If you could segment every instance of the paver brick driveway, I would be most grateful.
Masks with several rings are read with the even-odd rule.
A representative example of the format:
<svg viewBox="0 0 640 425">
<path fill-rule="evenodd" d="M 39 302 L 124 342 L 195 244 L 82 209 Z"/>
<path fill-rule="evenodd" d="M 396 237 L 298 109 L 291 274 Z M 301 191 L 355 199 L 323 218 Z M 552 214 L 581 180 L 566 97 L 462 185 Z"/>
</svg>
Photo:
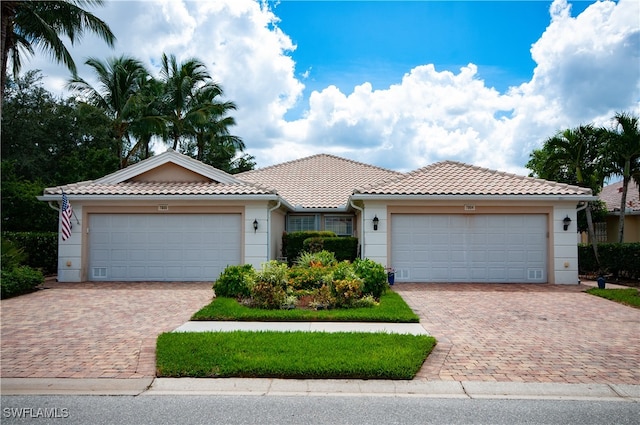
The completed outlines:
<svg viewBox="0 0 640 425">
<path fill-rule="evenodd" d="M 136 378 L 155 376 L 155 343 L 158 334 L 174 329 L 187 321 L 192 314 L 211 300 L 213 293 L 210 283 L 46 283 L 47 289 L 1 301 L 1 377 Z"/>
<path fill-rule="evenodd" d="M 394 288 L 420 316 L 423 326 L 438 339 L 438 344 L 416 378 L 434 380 L 640 384 L 640 310 L 625 306 L 583 293 L 584 286 L 484 284 L 397 284 Z M 158 334 L 174 329 L 188 320 L 191 314 L 211 301 L 211 283 L 52 283 L 47 290 L 1 301 L 1 377 L 138 378 L 155 375 L 155 342 Z"/>
<path fill-rule="evenodd" d="M 515 284 L 397 284 L 394 288 L 420 316 L 422 325 L 438 339 L 438 344 L 423 366 L 417 378 L 433 380 L 584 383 L 640 384 L 640 309 L 636 309 L 584 293 L 585 285 Z"/>
</svg>

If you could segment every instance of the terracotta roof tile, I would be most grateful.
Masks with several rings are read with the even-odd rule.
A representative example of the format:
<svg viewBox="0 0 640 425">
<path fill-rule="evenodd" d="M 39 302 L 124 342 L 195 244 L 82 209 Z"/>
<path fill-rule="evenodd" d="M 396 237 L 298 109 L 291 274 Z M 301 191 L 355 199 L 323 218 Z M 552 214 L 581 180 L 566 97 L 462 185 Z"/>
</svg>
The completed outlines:
<svg viewBox="0 0 640 425">
<path fill-rule="evenodd" d="M 241 183 L 231 184 L 227 184 L 200 182 L 178 182 L 174 183 L 160 182 L 124 182 L 112 184 L 102 183 L 96 183 L 90 181 L 45 189 L 45 194 L 61 194 L 63 189 L 67 195 L 190 195 L 240 195 L 263 194 L 272 194 L 273 191 L 255 184 Z"/>
<path fill-rule="evenodd" d="M 605 203 L 608 211 L 620 211 L 620 207 L 622 192 L 622 188 L 623 182 L 622 181 L 605 186 L 598 197 Z M 627 207 L 637 211 L 640 210 L 640 197 L 638 185 L 632 180 L 628 184 L 626 203 Z"/>
<path fill-rule="evenodd" d="M 368 194 L 401 195 L 589 195 L 592 191 L 584 188 L 492 170 L 453 161 L 443 161 L 420 169 L 382 183 L 369 185 L 357 189 L 355 193 Z"/>
<path fill-rule="evenodd" d="M 235 176 L 242 180 L 261 184 L 268 187 L 273 187 L 289 204 L 306 208 L 337 208 L 346 204 L 355 187 L 396 177 L 402 176 L 402 173 L 327 154 L 320 154 L 239 174 Z"/>
</svg>

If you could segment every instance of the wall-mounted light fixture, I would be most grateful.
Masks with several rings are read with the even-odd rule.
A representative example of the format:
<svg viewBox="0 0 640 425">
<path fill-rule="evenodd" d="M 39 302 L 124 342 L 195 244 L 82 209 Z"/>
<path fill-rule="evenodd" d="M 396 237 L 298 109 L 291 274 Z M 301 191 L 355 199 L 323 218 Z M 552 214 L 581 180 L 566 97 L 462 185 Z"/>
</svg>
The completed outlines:
<svg viewBox="0 0 640 425">
<path fill-rule="evenodd" d="M 254 219 L 253 223 L 254 233 L 256 233 L 258 228 L 258 223 L 257 219 Z"/>
<path fill-rule="evenodd" d="M 567 215 L 563 220 L 563 225 L 564 231 L 567 231 L 569 226 L 570 225 L 572 220 Z"/>
<path fill-rule="evenodd" d="M 374 231 L 377 231 L 378 229 L 379 220 L 377 216 L 378 215 L 375 215 L 372 221 L 373 223 L 373 227 Z"/>
</svg>

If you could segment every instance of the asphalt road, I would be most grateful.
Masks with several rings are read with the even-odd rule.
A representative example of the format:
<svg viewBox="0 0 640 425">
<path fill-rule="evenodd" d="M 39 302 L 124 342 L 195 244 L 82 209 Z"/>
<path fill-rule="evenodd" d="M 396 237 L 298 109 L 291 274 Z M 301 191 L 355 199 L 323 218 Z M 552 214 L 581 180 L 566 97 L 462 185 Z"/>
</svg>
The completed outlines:
<svg viewBox="0 0 640 425">
<path fill-rule="evenodd" d="M 87 424 L 121 424 L 125 425 L 146 424 L 401 424 L 537 424 L 598 424 L 637 424 L 640 417 L 640 403 L 628 401 L 531 400 L 441 399 L 401 397 L 329 396 L 161 396 L 143 395 L 138 397 L 126 396 L 2 396 L 0 423 L 5 424 L 60 424 L 64 425 Z"/>
</svg>

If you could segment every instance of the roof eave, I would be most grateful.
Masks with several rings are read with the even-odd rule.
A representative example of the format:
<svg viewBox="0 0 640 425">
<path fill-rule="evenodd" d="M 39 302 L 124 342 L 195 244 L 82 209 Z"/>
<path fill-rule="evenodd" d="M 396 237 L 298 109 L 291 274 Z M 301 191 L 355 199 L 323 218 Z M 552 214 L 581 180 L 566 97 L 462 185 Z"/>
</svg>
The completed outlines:
<svg viewBox="0 0 640 425">
<path fill-rule="evenodd" d="M 439 194 L 435 195 L 415 194 L 365 194 L 355 193 L 351 196 L 351 200 L 381 200 L 385 201 L 390 200 L 447 200 L 470 201 L 494 201 L 498 200 L 511 201 L 593 201 L 599 199 L 595 196 L 580 194 L 571 195 L 567 194 L 563 195 L 475 195 L 470 194 L 458 195 L 447 194 L 443 195 Z"/>
<path fill-rule="evenodd" d="M 282 200 L 277 194 L 231 194 L 187 195 L 183 194 L 161 195 L 97 195 L 88 194 L 90 195 L 66 194 L 70 201 L 142 201 L 154 200 L 159 201 L 184 200 L 232 200 L 253 201 L 258 200 L 275 201 Z M 35 197 L 40 201 L 61 201 L 62 194 L 46 194 L 41 196 Z"/>
</svg>

